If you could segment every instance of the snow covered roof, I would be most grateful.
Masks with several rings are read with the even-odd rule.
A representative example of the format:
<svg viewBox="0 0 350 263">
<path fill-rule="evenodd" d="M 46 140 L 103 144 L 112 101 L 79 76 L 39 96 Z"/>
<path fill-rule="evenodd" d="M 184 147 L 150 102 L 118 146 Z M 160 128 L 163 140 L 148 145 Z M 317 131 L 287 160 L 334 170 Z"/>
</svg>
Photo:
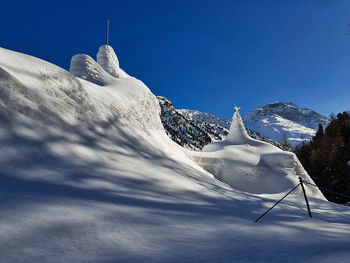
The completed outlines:
<svg viewBox="0 0 350 263">
<path fill-rule="evenodd" d="M 205 146 L 202 152 L 193 153 L 193 158 L 205 169 L 211 173 L 218 179 L 228 184 L 236 189 L 252 193 L 267 194 L 274 194 L 283 192 L 299 182 L 298 177 L 302 177 L 306 181 L 312 182 L 312 180 L 293 153 L 284 151 L 268 143 L 257 140 L 250 137 L 247 133 L 237 107 L 235 111 L 227 138 L 223 141 L 213 143 Z M 314 196 L 323 199 L 322 193 L 317 189 L 310 189 L 310 193 Z"/>
</svg>

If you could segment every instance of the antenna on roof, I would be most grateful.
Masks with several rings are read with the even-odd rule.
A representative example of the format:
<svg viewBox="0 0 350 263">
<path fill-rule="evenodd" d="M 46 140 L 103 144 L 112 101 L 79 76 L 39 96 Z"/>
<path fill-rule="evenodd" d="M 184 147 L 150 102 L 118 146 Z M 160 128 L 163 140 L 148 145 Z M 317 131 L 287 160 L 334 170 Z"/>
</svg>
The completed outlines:
<svg viewBox="0 0 350 263">
<path fill-rule="evenodd" d="M 107 25 L 106 38 L 106 45 L 108 45 L 109 30 L 109 18 L 107 21 Z"/>
</svg>

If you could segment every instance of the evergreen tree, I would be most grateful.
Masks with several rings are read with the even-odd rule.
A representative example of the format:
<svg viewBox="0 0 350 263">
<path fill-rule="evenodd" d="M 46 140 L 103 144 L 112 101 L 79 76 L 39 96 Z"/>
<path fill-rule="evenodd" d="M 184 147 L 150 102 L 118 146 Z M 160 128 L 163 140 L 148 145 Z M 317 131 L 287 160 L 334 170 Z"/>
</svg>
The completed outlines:
<svg viewBox="0 0 350 263">
<path fill-rule="evenodd" d="M 295 152 L 303 165 L 317 185 L 348 195 L 350 195 L 350 167 L 348 163 L 350 159 L 350 116 L 348 112 L 338 113 L 325 129 L 320 125 L 315 135 L 309 143 L 305 143 L 295 148 Z M 332 194 L 328 192 L 324 192 L 324 194 L 328 200 L 339 203 L 345 203 L 350 201 L 349 199 Z"/>
</svg>

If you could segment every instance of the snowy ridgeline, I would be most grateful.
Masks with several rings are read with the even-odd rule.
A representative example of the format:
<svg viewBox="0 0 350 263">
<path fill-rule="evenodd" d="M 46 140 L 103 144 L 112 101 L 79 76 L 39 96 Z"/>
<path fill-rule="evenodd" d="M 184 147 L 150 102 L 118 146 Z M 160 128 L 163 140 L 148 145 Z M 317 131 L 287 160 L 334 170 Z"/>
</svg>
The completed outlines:
<svg viewBox="0 0 350 263">
<path fill-rule="evenodd" d="M 325 128 L 329 122 L 328 118 L 316 112 L 309 109 L 300 107 L 292 103 L 275 102 L 257 108 L 242 116 L 243 121 L 247 129 L 248 134 L 253 138 L 268 142 L 282 149 L 289 150 L 292 148 L 305 141 L 309 141 L 315 134 L 320 123 Z M 228 135 L 219 131 L 226 131 L 229 129 L 231 123 L 231 119 L 223 120 L 211 114 L 192 110 L 181 109 L 177 111 L 187 118 L 196 123 L 198 126 L 207 128 L 210 127 L 216 127 L 216 130 L 223 139 Z M 216 137 L 213 141 L 222 140 Z"/>
<path fill-rule="evenodd" d="M 320 123 L 325 128 L 329 122 L 328 118 L 310 109 L 300 107 L 295 104 L 290 102 L 288 103 L 274 102 L 255 109 L 243 116 L 243 120 L 246 126 L 277 142 L 288 142 L 293 147 L 303 142 L 311 139 L 315 135 Z"/>
<path fill-rule="evenodd" d="M 350 258 L 349 227 L 350 212 L 348 208 L 326 202 L 317 188 L 306 187 L 313 213 L 313 220 L 306 219 L 305 205 L 299 189 L 258 224 L 252 222 L 288 190 L 298 183 L 298 176 L 311 180 L 293 154 L 285 152 L 269 144 L 252 139 L 246 132 L 238 112 L 234 116 L 227 140 L 207 145 L 201 153 L 184 149 L 169 139 L 162 126 L 158 100 L 143 83 L 122 71 L 113 49 L 108 46 L 101 46 L 96 60 L 84 54 L 72 57 L 71 73 L 37 58 L 0 48 L 0 196 L 3 201 L 0 205 L 1 262 L 280 262 L 343 262 Z"/>
<path fill-rule="evenodd" d="M 324 116 L 309 109 L 302 108 L 292 103 L 285 103 L 275 102 L 255 109 L 242 117 L 248 133 L 253 138 L 270 143 L 284 150 L 290 150 L 299 144 L 310 140 L 315 134 L 320 123 L 324 128 L 329 124 L 329 119 Z M 226 120 L 221 119 L 209 113 L 200 112 L 196 110 L 179 109 L 175 109 L 172 103 L 164 97 L 157 96 L 161 107 L 161 117 L 163 125 L 169 137 L 180 145 L 186 148 L 196 150 L 200 150 L 206 145 L 212 142 L 220 141 L 226 138 L 232 119 Z"/>
</svg>

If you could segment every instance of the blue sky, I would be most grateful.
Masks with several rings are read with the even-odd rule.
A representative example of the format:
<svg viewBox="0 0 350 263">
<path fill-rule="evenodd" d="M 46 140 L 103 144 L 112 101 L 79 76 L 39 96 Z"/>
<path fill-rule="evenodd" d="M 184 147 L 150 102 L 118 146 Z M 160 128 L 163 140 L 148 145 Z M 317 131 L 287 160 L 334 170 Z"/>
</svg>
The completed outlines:
<svg viewBox="0 0 350 263">
<path fill-rule="evenodd" d="M 83 53 L 88 54 L 95 58 L 99 46 L 105 43 L 105 25 L 108 17 L 110 21 L 110 45 L 115 49 L 122 68 L 132 75 L 140 79 L 156 94 L 169 98 L 177 108 L 195 109 L 212 113 L 223 118 L 229 118 L 233 113 L 233 103 L 240 105 L 242 114 L 248 112 L 254 108 L 273 101 L 293 102 L 299 105 L 311 108 L 325 115 L 350 109 L 350 30 L 348 26 L 350 22 L 350 1 L 325 0 L 291 1 L 276 0 L 236 1 L 232 0 L 170 1 L 63 1 L 6 1 L 1 4 L 0 15 L 0 46 L 32 55 L 44 59 L 69 70 L 70 59 L 74 54 Z"/>
</svg>

